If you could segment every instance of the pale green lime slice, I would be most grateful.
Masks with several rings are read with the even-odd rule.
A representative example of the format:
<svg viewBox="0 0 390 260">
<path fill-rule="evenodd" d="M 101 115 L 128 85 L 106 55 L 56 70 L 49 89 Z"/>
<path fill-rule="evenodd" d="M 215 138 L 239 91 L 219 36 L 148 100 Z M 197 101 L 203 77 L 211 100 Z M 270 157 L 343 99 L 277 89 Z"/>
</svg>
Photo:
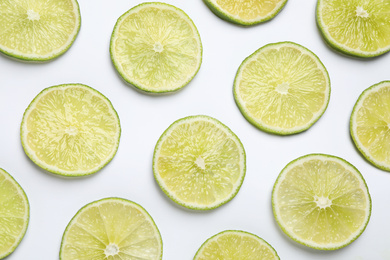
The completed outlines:
<svg viewBox="0 0 390 260">
<path fill-rule="evenodd" d="M 272 196 L 272 204 L 274 215 L 278 224 L 285 233 L 294 240 L 309 247 L 322 250 L 335 250 L 346 246 L 359 237 L 367 226 L 371 213 L 371 200 L 367 186 L 360 172 L 352 165 L 343 159 L 333 156 L 321 154 L 311 154 L 299 158 L 289 163 L 281 172 L 274 186 Z"/>
<path fill-rule="evenodd" d="M 181 10 L 171 5 L 154 2 L 152 3 L 144 3 L 134 7 L 121 16 L 118 20 L 114 28 L 111 38 L 110 51 L 112 60 L 115 67 L 124 80 L 142 91 L 153 93 L 160 93 L 177 91 L 189 83 L 198 71 L 200 67 L 202 59 L 202 46 L 200 37 L 196 27 L 190 18 Z"/>
<path fill-rule="evenodd" d="M 204 210 L 209 210 L 220 206 L 231 200 L 238 192 L 243 182 L 246 168 L 245 157 L 245 151 L 240 141 L 237 137 L 231 130 L 216 119 L 206 116 L 191 116 L 179 120 L 173 123 L 162 135 L 158 141 L 155 148 L 153 162 L 153 169 L 155 178 L 161 188 L 167 196 L 180 205 L 191 209 Z"/>
<path fill-rule="evenodd" d="M 12 253 L 23 239 L 27 229 L 29 221 L 29 203 L 26 194 L 18 183 L 4 170 L 0 168 L 0 260 Z"/>
<path fill-rule="evenodd" d="M 79 31 L 81 21 L 79 7 L 76 0 L 2 0 L 0 3 L 0 52 L 15 58 L 28 61 L 46 61 L 59 56 L 69 49 L 76 37 Z"/>
<path fill-rule="evenodd" d="M 273 18 L 277 15 L 287 2 L 287 0 L 221 0 L 203 0 L 208 6 L 215 14 L 221 18 L 230 22 L 235 23 L 241 25 L 252 25 L 267 21 Z"/>
<path fill-rule="evenodd" d="M 390 172 L 390 81 L 383 81 L 368 88 L 361 94 L 356 103 L 353 110 L 350 121 L 350 129 L 351 135 L 356 146 L 366 159 L 379 168 Z"/>
<path fill-rule="evenodd" d="M 248 232 L 235 230 L 228 230 L 219 233 L 213 236 L 204 242 L 195 255 L 194 260 L 278 260 L 280 259 L 273 247 L 261 238 Z"/>
<path fill-rule="evenodd" d="M 21 139 L 24 150 L 30 159 L 39 166 L 53 173 L 69 176 L 78 176 L 91 174 L 101 169 L 113 158 L 118 148 L 121 130 L 118 116 L 110 101 L 99 92 L 85 85 L 79 84 L 65 84 L 47 88 L 37 95 L 25 111 L 21 126 Z"/>
<path fill-rule="evenodd" d="M 244 117 L 255 126 L 262 130 L 276 134 L 284 135 L 298 133 L 308 129 L 319 119 L 326 109 L 330 98 L 330 80 L 326 69 L 317 56 L 309 50 L 302 46 L 291 42 L 279 42 L 281 43 L 269 44 L 259 49 L 243 61 L 237 72 L 234 84 L 234 94 L 235 100 Z"/>
<path fill-rule="evenodd" d="M 163 251 L 162 244 L 162 239 L 156 224 L 146 210 L 139 205 L 129 200 L 118 198 L 106 198 L 88 204 L 79 210 L 69 223 L 63 235 L 60 252 L 60 260 L 161 260 Z"/>
<path fill-rule="evenodd" d="M 322 34 L 330 46 L 346 54 L 361 57 L 374 57 L 382 54 L 390 50 L 390 2 L 381 0 L 318 0 L 317 5 L 317 23 Z"/>
</svg>

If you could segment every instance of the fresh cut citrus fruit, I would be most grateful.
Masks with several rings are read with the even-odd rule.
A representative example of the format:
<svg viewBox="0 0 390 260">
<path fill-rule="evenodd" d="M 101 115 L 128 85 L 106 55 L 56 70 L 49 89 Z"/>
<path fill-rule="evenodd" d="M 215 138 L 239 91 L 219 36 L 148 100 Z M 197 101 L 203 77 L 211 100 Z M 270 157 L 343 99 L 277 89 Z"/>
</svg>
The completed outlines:
<svg viewBox="0 0 390 260">
<path fill-rule="evenodd" d="M 18 183 L 4 170 L 0 168 L 0 260 L 12 253 L 23 239 L 27 229 L 29 221 L 29 203 L 26 194 Z"/>
<path fill-rule="evenodd" d="M 79 31 L 81 21 L 79 7 L 76 0 L 4 0 L 0 2 L 0 52 L 15 58 L 28 61 L 46 61 L 57 57 L 69 49 L 76 37 Z"/>
<path fill-rule="evenodd" d="M 297 242 L 312 248 L 323 250 L 335 250 L 346 246 L 359 237 L 367 226 L 371 213 L 371 201 L 368 189 L 363 177 L 355 167 L 343 159 L 333 156 L 322 154 L 311 154 L 299 158 L 289 163 L 282 171 L 277 179 L 273 189 L 272 198 L 272 205 L 275 218 L 282 230 L 291 238 Z"/>
<path fill-rule="evenodd" d="M 162 239 L 158 229 L 152 218 L 144 208 L 133 202 L 125 199 L 117 198 L 106 198 L 88 204 L 79 210 L 69 223 L 63 235 L 60 252 L 60 260 L 104 260 L 108 259 L 133 260 L 137 259 L 152 260 L 158 260 L 162 259 Z"/>
<path fill-rule="evenodd" d="M 360 57 L 374 57 L 382 54 L 390 50 L 390 2 L 381 0 L 372 0 L 368 1 L 364 0 L 318 0 L 317 5 L 317 11 L 316 15 L 319 28 L 324 38 L 328 44 L 337 50 L 349 55 Z"/>
<path fill-rule="evenodd" d="M 160 93 L 177 91 L 189 83 L 199 70 L 202 59 L 202 46 L 199 34 L 193 22 L 182 10 L 170 5 L 163 3 L 153 2 L 138 5 L 129 10 L 119 18 L 113 30 L 110 47 L 111 58 L 115 67 L 124 80 L 142 91 L 153 93 Z"/>
<path fill-rule="evenodd" d="M 353 110 L 350 121 L 350 129 L 351 135 L 356 146 L 366 159 L 379 168 L 390 172 L 390 113 L 390 81 L 383 81 L 368 88 L 361 94 L 356 103 Z"/>
<path fill-rule="evenodd" d="M 216 119 L 206 116 L 191 116 L 176 121 L 164 132 L 158 141 L 155 148 L 153 162 L 153 168 L 155 179 L 165 194 L 175 202 L 187 208 L 199 210 L 209 210 L 220 206 L 231 200 L 238 192 L 243 182 L 246 168 L 245 153 L 243 146 L 238 138 L 231 130 Z"/>
<path fill-rule="evenodd" d="M 261 238 L 248 232 L 235 230 L 229 230 L 218 233 L 204 242 L 195 255 L 194 260 L 249 260 L 278 260 L 280 259 L 274 248 Z"/>
<path fill-rule="evenodd" d="M 118 148 L 121 130 L 118 116 L 110 101 L 99 92 L 85 85 L 79 84 L 65 84 L 47 88 L 37 95 L 25 111 L 21 126 L 21 139 L 24 150 L 30 159 L 39 166 L 46 170 L 60 175 L 73 176 L 78 176 L 91 174 L 101 169 L 113 158 Z"/>
<path fill-rule="evenodd" d="M 208 6 L 216 15 L 225 20 L 234 23 L 241 25 L 252 25 L 267 21 L 275 17 L 284 6 L 287 2 L 287 0 L 255 0 L 257 1 L 249 0 L 203 0 Z"/>
<path fill-rule="evenodd" d="M 326 69 L 317 56 L 309 50 L 302 46 L 291 42 L 279 42 L 281 43 L 269 44 L 259 49 L 243 61 L 237 72 L 234 84 L 234 94 L 235 100 L 244 117 L 252 124 L 260 129 L 271 133 L 283 135 L 298 133 L 308 129 L 319 119 L 326 109 L 330 98 L 330 80 Z"/>
</svg>

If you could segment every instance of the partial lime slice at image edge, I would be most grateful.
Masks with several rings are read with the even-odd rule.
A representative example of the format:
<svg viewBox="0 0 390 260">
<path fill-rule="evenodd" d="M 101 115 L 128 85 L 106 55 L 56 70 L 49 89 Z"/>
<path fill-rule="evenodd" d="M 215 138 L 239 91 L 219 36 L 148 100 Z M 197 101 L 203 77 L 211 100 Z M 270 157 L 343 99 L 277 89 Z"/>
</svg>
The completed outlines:
<svg viewBox="0 0 390 260">
<path fill-rule="evenodd" d="M 0 224 L 2 228 L 0 232 L 0 259 L 2 259 L 14 252 L 24 237 L 29 223 L 29 216 L 30 208 L 27 196 L 22 188 L 16 180 L 6 171 L 0 168 L 0 202 L 2 206 L 0 209 Z"/>
</svg>

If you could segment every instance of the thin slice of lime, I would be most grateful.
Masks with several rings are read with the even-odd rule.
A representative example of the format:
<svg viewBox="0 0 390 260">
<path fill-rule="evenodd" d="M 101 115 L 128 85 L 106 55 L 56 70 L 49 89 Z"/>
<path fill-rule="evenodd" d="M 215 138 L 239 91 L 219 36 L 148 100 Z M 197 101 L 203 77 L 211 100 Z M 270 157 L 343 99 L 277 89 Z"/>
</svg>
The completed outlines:
<svg viewBox="0 0 390 260">
<path fill-rule="evenodd" d="M 216 119 L 206 116 L 191 116 L 176 121 L 164 132 L 158 141 L 155 148 L 153 162 L 153 168 L 155 179 L 165 194 L 175 202 L 187 208 L 199 210 L 209 210 L 220 206 L 231 200 L 238 192 L 243 182 L 246 168 L 245 153 L 243 146 L 238 138 L 231 130 Z"/>
<path fill-rule="evenodd" d="M 60 252 L 60 260 L 139 260 L 158 260 L 162 259 L 162 239 L 158 229 L 152 218 L 144 208 L 133 202 L 125 199 L 117 198 L 106 198 L 88 204 L 79 210 L 69 223 L 63 235 Z"/>
<path fill-rule="evenodd" d="M 358 99 L 351 114 L 350 125 L 350 129 L 351 135 L 356 146 L 366 159 L 379 168 L 388 171 L 390 171 L 390 105 L 390 81 L 384 81 L 370 87 L 363 92 Z"/>
<path fill-rule="evenodd" d="M 302 46 L 291 42 L 279 42 L 281 43 L 269 44 L 259 49 L 243 61 L 237 72 L 234 84 L 234 94 L 235 100 L 244 117 L 251 123 L 260 129 L 271 133 L 283 135 L 298 133 L 308 129 L 319 119 L 326 109 L 330 98 L 330 80 L 326 69 L 317 56 L 309 50 Z"/>
<path fill-rule="evenodd" d="M 12 253 L 17 247 L 25 235 L 29 221 L 29 203 L 26 194 L 18 183 L 4 170 L 0 168 L 0 260 Z"/>
<path fill-rule="evenodd" d="M 290 237 L 297 242 L 312 248 L 323 250 L 335 250 L 346 246 L 358 238 L 366 228 L 371 214 L 371 200 L 367 186 L 363 177 L 355 167 L 343 159 L 333 156 L 321 154 L 311 154 L 299 158 L 289 163 L 282 171 L 277 179 L 273 189 L 272 198 L 272 205 L 275 218 L 282 230 Z"/>
<path fill-rule="evenodd" d="M 36 0 L 32 1 L 20 0 L 4 0 L 0 2 L 0 52 L 15 58 L 28 61 L 46 61 L 57 57 L 69 49 L 76 37 L 79 31 L 81 22 L 79 7 L 76 0 Z"/>
<path fill-rule="evenodd" d="M 251 0 L 203 0 L 208 6 L 216 15 L 225 20 L 234 23 L 241 25 L 253 25 L 270 20 L 276 16 L 286 4 L 288 0 L 259 0 L 255 1 Z"/>
<path fill-rule="evenodd" d="M 195 255 L 194 260 L 221 260 L 219 259 L 228 260 L 278 260 L 280 259 L 273 247 L 261 238 L 251 233 L 243 231 L 233 230 L 228 230 L 219 233 L 213 236 L 204 242 Z"/>
<path fill-rule="evenodd" d="M 118 148 L 121 130 L 118 116 L 110 101 L 99 92 L 85 85 L 79 84 L 65 84 L 47 88 L 37 95 L 25 111 L 21 126 L 21 139 L 24 150 L 30 159 L 39 166 L 46 170 L 57 174 L 69 176 L 78 176 L 92 174 L 104 167 L 114 156 Z"/>
<path fill-rule="evenodd" d="M 337 50 L 349 55 L 361 57 L 373 57 L 378 56 L 390 50 L 390 2 L 381 0 L 372 0 L 368 1 L 364 0 L 318 0 L 316 17 L 319 28 L 324 38 L 328 44 Z"/>
<path fill-rule="evenodd" d="M 111 38 L 110 51 L 112 60 L 115 67 L 124 80 L 142 91 L 153 93 L 160 93 L 177 91 L 189 83 L 199 70 L 202 59 L 202 46 L 199 34 L 192 20 L 181 10 L 171 5 L 154 2 L 152 3 L 145 3 L 135 6 L 120 17 L 115 26 Z"/>
</svg>

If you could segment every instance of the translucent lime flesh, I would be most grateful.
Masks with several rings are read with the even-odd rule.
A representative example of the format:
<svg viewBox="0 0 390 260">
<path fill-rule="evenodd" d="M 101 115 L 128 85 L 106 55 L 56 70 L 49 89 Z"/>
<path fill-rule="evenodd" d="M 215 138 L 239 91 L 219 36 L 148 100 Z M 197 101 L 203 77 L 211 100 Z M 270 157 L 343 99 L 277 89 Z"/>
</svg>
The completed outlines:
<svg viewBox="0 0 390 260">
<path fill-rule="evenodd" d="M 271 1 L 264 0 L 258 1 L 260 0 L 211 0 L 211 2 L 215 2 L 217 6 L 221 8 L 225 12 L 232 16 L 237 17 L 242 20 L 248 21 L 272 15 L 272 14 L 281 4 L 285 2 L 285 0 L 269 0 Z"/>
<path fill-rule="evenodd" d="M 77 3 L 71 0 L 63 0 L 59 1 L 29 0 L 5 0 L 0 2 L 0 49 L 13 56 L 35 59 L 44 59 L 65 51 L 69 46 L 77 33 L 80 22 Z"/>
<path fill-rule="evenodd" d="M 161 259 L 162 253 L 162 247 L 160 234 L 152 219 L 143 208 L 135 204 L 125 200 L 117 199 L 105 199 L 88 205 L 79 211 L 69 224 L 64 234 L 60 256 L 60 260 L 70 260 L 74 259 L 85 260 L 89 259 L 100 260 L 114 259 L 129 260 L 137 259 L 152 260 Z"/>
</svg>

